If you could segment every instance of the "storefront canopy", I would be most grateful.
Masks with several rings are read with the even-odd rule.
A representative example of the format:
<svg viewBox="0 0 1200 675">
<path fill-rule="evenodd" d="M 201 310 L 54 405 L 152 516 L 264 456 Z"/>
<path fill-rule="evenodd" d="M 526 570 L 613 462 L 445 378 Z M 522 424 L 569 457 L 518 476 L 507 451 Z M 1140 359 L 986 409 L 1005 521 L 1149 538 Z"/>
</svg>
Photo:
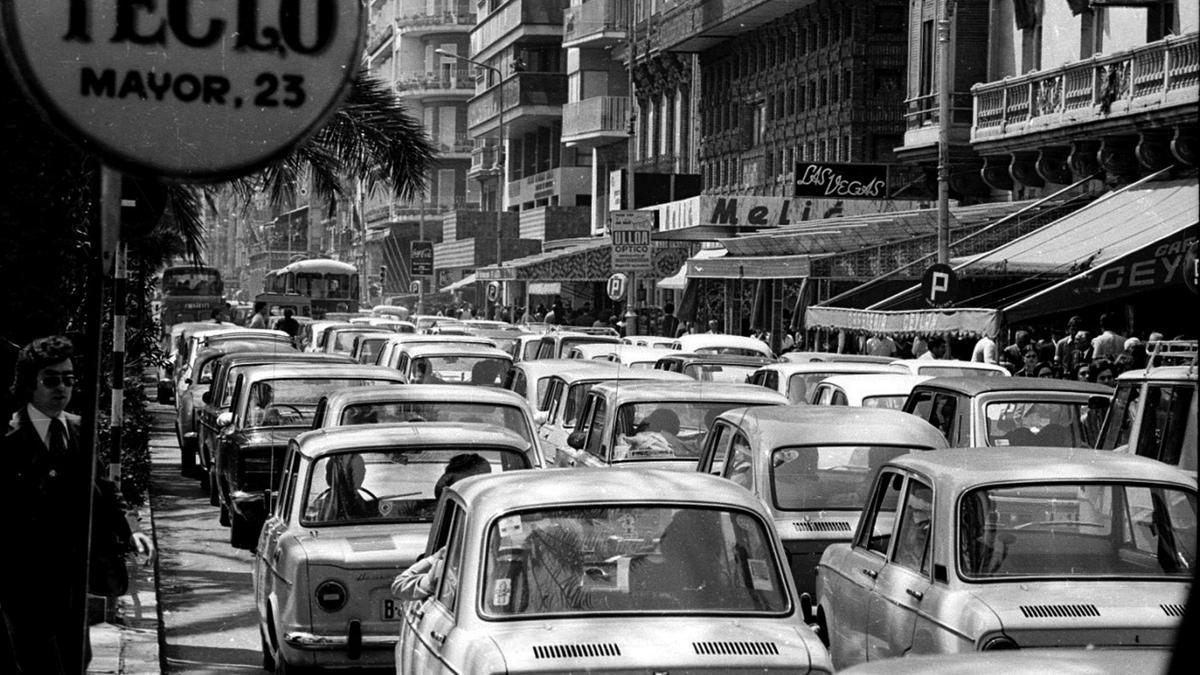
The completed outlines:
<svg viewBox="0 0 1200 675">
<path fill-rule="evenodd" d="M 476 274 L 471 274 L 440 289 L 441 292 L 452 292 L 460 290 L 476 282 Z"/>
<path fill-rule="evenodd" d="M 694 256 L 690 258 L 680 267 L 676 273 L 663 279 L 657 283 L 658 289 L 667 290 L 681 291 L 685 289 L 687 280 L 688 263 L 693 261 L 708 260 L 721 257 L 727 254 L 724 248 L 714 248 L 712 249 L 702 249 Z"/>
<path fill-rule="evenodd" d="M 811 329 L 834 329 L 860 333 L 883 334 L 896 336 L 933 335 L 955 334 L 959 336 L 976 337 L 983 335 L 994 337 L 1000 332 L 1000 312 L 996 310 L 968 308 L 897 311 L 882 311 L 814 306 L 807 309 L 805 316 L 805 327 Z"/>
<path fill-rule="evenodd" d="M 612 273 L 612 254 L 610 240 L 606 238 L 596 238 L 575 243 L 534 255 L 505 262 L 502 266 L 491 266 L 477 270 L 477 277 L 484 281 L 498 280 L 576 282 L 605 282 Z M 672 275 L 686 259 L 688 251 L 683 248 L 654 248 L 653 253 L 654 279 Z"/>
</svg>

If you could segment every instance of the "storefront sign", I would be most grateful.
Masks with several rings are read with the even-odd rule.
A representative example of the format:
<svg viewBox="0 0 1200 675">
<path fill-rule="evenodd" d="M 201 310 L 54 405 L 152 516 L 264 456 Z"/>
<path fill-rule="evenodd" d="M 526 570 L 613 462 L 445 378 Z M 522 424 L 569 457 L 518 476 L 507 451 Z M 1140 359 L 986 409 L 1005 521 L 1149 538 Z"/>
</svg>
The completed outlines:
<svg viewBox="0 0 1200 675">
<path fill-rule="evenodd" d="M 410 272 L 411 276 L 429 276 L 433 274 L 434 264 L 434 243 L 431 241 L 410 241 Z"/>
<path fill-rule="evenodd" d="M 510 267 L 500 267 L 496 268 L 481 268 L 476 271 L 476 281 L 505 281 L 517 279 L 517 272 L 516 268 Z"/>
<path fill-rule="evenodd" d="M 653 221 L 653 213 L 641 211 L 612 211 L 609 216 L 609 228 L 612 238 L 612 268 L 614 272 L 633 273 L 648 273 L 653 271 L 653 252 L 651 240 L 651 232 Z"/>
<path fill-rule="evenodd" d="M 287 152 L 329 118 L 347 89 L 361 58 L 364 2 L 334 0 L 4 0 L 1 42 L 31 96 L 57 126 L 122 170 L 193 180 L 217 179 L 244 174 Z"/>
<path fill-rule="evenodd" d="M 1000 312 L 996 310 L 971 308 L 967 309 L 894 311 L 878 311 L 817 306 L 808 308 L 805 315 L 805 327 L 809 329 L 820 328 L 855 332 L 905 336 L 918 335 L 936 335 L 957 334 L 998 336 L 1000 322 Z"/>
<path fill-rule="evenodd" d="M 795 178 L 794 197 L 816 197 L 842 199 L 886 199 L 888 195 L 888 166 L 883 164 L 811 163 L 797 162 L 795 166 Z"/>
</svg>

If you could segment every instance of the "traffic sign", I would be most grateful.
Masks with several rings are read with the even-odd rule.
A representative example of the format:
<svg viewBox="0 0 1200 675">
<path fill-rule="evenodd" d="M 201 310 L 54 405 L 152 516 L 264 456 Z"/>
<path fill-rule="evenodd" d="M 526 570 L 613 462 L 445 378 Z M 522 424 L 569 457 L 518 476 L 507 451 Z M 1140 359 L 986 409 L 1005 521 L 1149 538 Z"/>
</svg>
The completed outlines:
<svg viewBox="0 0 1200 675">
<path fill-rule="evenodd" d="M 497 301 L 499 297 L 499 293 L 500 287 L 498 282 L 490 282 L 487 286 L 486 294 L 487 296 L 487 300 L 493 302 Z"/>
<path fill-rule="evenodd" d="M 633 273 L 649 273 L 653 271 L 653 255 L 651 237 L 654 214 L 650 212 L 624 210 L 609 212 L 609 227 L 612 239 L 612 268 L 614 272 Z"/>
<path fill-rule="evenodd" d="M 410 281 L 410 293 L 419 294 L 422 292 L 422 281 L 418 279 Z"/>
<path fill-rule="evenodd" d="M 434 250 L 432 241 L 422 241 L 419 240 L 410 242 L 410 274 L 413 276 L 432 276 L 434 267 Z"/>
<path fill-rule="evenodd" d="M 274 0 L 241 1 L 219 0 L 158 1 L 104 0 L 5 0 L 0 9 L 0 41 L 29 95 L 54 124 L 110 164 L 124 170 L 188 180 L 214 180 L 245 174 L 284 154 L 325 122 L 348 90 L 363 51 L 364 10 L 362 2 Z"/>
<path fill-rule="evenodd" d="M 628 277 L 622 273 L 614 273 L 608 277 L 606 285 L 606 291 L 609 298 L 615 301 L 624 300 L 628 282 Z"/>
<path fill-rule="evenodd" d="M 949 265 L 939 263 L 930 266 L 925 271 L 922 278 L 921 288 L 922 296 L 931 307 L 947 307 L 953 304 L 957 294 L 957 280 L 955 272 Z"/>
</svg>

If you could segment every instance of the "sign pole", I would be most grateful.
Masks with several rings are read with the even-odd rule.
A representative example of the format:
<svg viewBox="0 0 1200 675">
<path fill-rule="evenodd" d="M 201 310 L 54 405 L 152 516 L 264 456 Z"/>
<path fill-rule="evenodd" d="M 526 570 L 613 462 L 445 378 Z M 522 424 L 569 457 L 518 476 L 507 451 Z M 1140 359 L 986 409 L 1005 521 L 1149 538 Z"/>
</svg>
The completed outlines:
<svg viewBox="0 0 1200 675">
<path fill-rule="evenodd" d="M 638 5 L 630 0 L 627 36 L 629 112 L 626 183 L 625 188 L 626 209 L 633 211 L 636 207 L 635 194 L 635 157 L 637 145 L 636 137 L 637 101 L 635 94 L 635 86 L 634 70 L 636 63 L 636 26 L 634 8 Z M 635 288 L 636 284 L 636 275 L 629 273 L 626 292 L 625 335 L 636 334 Z"/>
<path fill-rule="evenodd" d="M 942 0 L 941 12 L 938 21 L 938 106 L 939 110 L 938 163 L 937 263 L 945 265 L 949 263 L 949 143 L 949 129 L 951 121 L 951 90 L 953 83 L 950 73 L 950 37 L 953 8 L 953 0 Z"/>
</svg>

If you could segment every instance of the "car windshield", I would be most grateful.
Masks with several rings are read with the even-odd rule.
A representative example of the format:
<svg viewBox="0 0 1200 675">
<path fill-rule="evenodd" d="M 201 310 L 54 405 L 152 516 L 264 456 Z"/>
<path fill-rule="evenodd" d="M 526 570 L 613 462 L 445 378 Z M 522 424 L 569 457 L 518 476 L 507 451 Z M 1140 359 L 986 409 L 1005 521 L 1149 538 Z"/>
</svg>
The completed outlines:
<svg viewBox="0 0 1200 675">
<path fill-rule="evenodd" d="M 452 457 L 470 452 L 480 455 L 490 463 L 493 472 L 528 468 L 528 461 L 522 453 L 506 448 L 489 449 L 442 447 L 425 448 L 413 447 L 385 451 L 356 451 L 327 455 L 314 460 L 309 471 L 301 520 L 303 524 L 325 526 L 349 524 L 366 520 L 375 523 L 432 521 L 436 505 L 434 488 Z"/>
<path fill-rule="evenodd" d="M 808 399 L 808 393 L 820 382 L 826 378 L 837 373 L 821 371 L 819 372 L 808 372 L 792 374 L 788 379 L 788 389 L 786 393 L 790 402 L 795 403 L 805 403 Z"/>
<path fill-rule="evenodd" d="M 1182 488 L 1118 483 L 1058 483 L 993 486 L 976 489 L 963 494 L 959 505 L 958 548 L 960 574 L 969 581 L 1013 577 L 1192 577 L 1195 568 L 1196 516 L 1196 493 Z"/>
<path fill-rule="evenodd" d="M 357 330 L 341 331 L 337 332 L 334 344 L 334 351 L 342 353 L 350 353 L 353 348 L 355 339 L 361 335 L 376 332 L 384 332 L 382 329 L 380 330 Z"/>
<path fill-rule="evenodd" d="M 662 506 L 599 505 L 587 507 L 526 512 L 500 517 L 489 527 L 481 601 L 482 614 L 497 618 L 524 618 L 555 614 L 633 613 L 638 614 L 683 613 L 783 614 L 791 609 L 780 566 L 765 524 L 756 516 L 740 511 Z"/>
<path fill-rule="evenodd" d="M 499 387 L 504 375 L 511 366 L 511 361 L 503 358 L 479 356 L 432 355 L 413 359 L 411 382 L 417 383 L 433 383 L 464 384 Z"/>
<path fill-rule="evenodd" d="M 244 417 L 247 427 L 272 426 L 287 426 L 311 424 L 317 403 L 331 392 L 340 388 L 380 385 L 387 381 L 353 378 L 290 378 L 255 381 L 251 386 Z"/>
<path fill-rule="evenodd" d="M 594 337 L 584 336 L 563 337 L 559 347 L 559 353 L 564 358 L 570 353 L 572 349 L 580 345 L 587 344 L 605 344 L 612 343 L 615 351 L 617 340 L 610 338 L 599 336 Z"/>
<path fill-rule="evenodd" d="M 890 446 L 837 445 L 793 446 L 779 448 L 772 453 L 770 473 L 775 508 L 786 511 L 862 510 L 879 467 L 888 460 L 915 450 L 910 447 Z"/>
<path fill-rule="evenodd" d="M 523 409 L 516 406 L 491 403 L 480 403 L 448 401 L 393 402 L 389 401 L 347 405 L 334 425 L 352 425 L 380 423 L 431 422 L 447 422 L 489 424 L 510 430 L 532 444 L 530 423 Z"/>
<path fill-rule="evenodd" d="M 901 410 L 908 395 L 881 395 L 879 396 L 867 396 L 862 399 L 862 407 L 877 408 L 897 410 Z"/>
<path fill-rule="evenodd" d="M 926 376 L 943 377 L 969 377 L 992 376 L 1002 376 L 1004 373 L 998 370 L 991 369 L 956 366 L 922 365 L 918 365 L 918 374 Z"/>
<path fill-rule="evenodd" d="M 694 363 L 684 366 L 684 374 L 688 375 L 697 380 L 709 382 L 743 383 L 747 382 L 747 378 L 755 372 L 759 366 L 755 365 L 751 366 L 720 364 Z"/>
<path fill-rule="evenodd" d="M 712 422 L 718 415 L 732 408 L 754 404 L 754 402 L 716 401 L 663 401 L 625 404 L 618 409 L 613 448 L 613 461 L 646 460 L 698 459 L 704 437 Z"/>
<path fill-rule="evenodd" d="M 987 403 L 984 407 L 987 431 L 987 445 L 992 446 L 1026 446 L 1090 448 L 1094 446 L 1098 419 L 1089 420 L 1089 415 L 1096 415 L 1101 419 L 1106 410 L 1090 413 L 1085 401 L 1041 401 L 1037 402 L 1025 400 Z"/>
</svg>

